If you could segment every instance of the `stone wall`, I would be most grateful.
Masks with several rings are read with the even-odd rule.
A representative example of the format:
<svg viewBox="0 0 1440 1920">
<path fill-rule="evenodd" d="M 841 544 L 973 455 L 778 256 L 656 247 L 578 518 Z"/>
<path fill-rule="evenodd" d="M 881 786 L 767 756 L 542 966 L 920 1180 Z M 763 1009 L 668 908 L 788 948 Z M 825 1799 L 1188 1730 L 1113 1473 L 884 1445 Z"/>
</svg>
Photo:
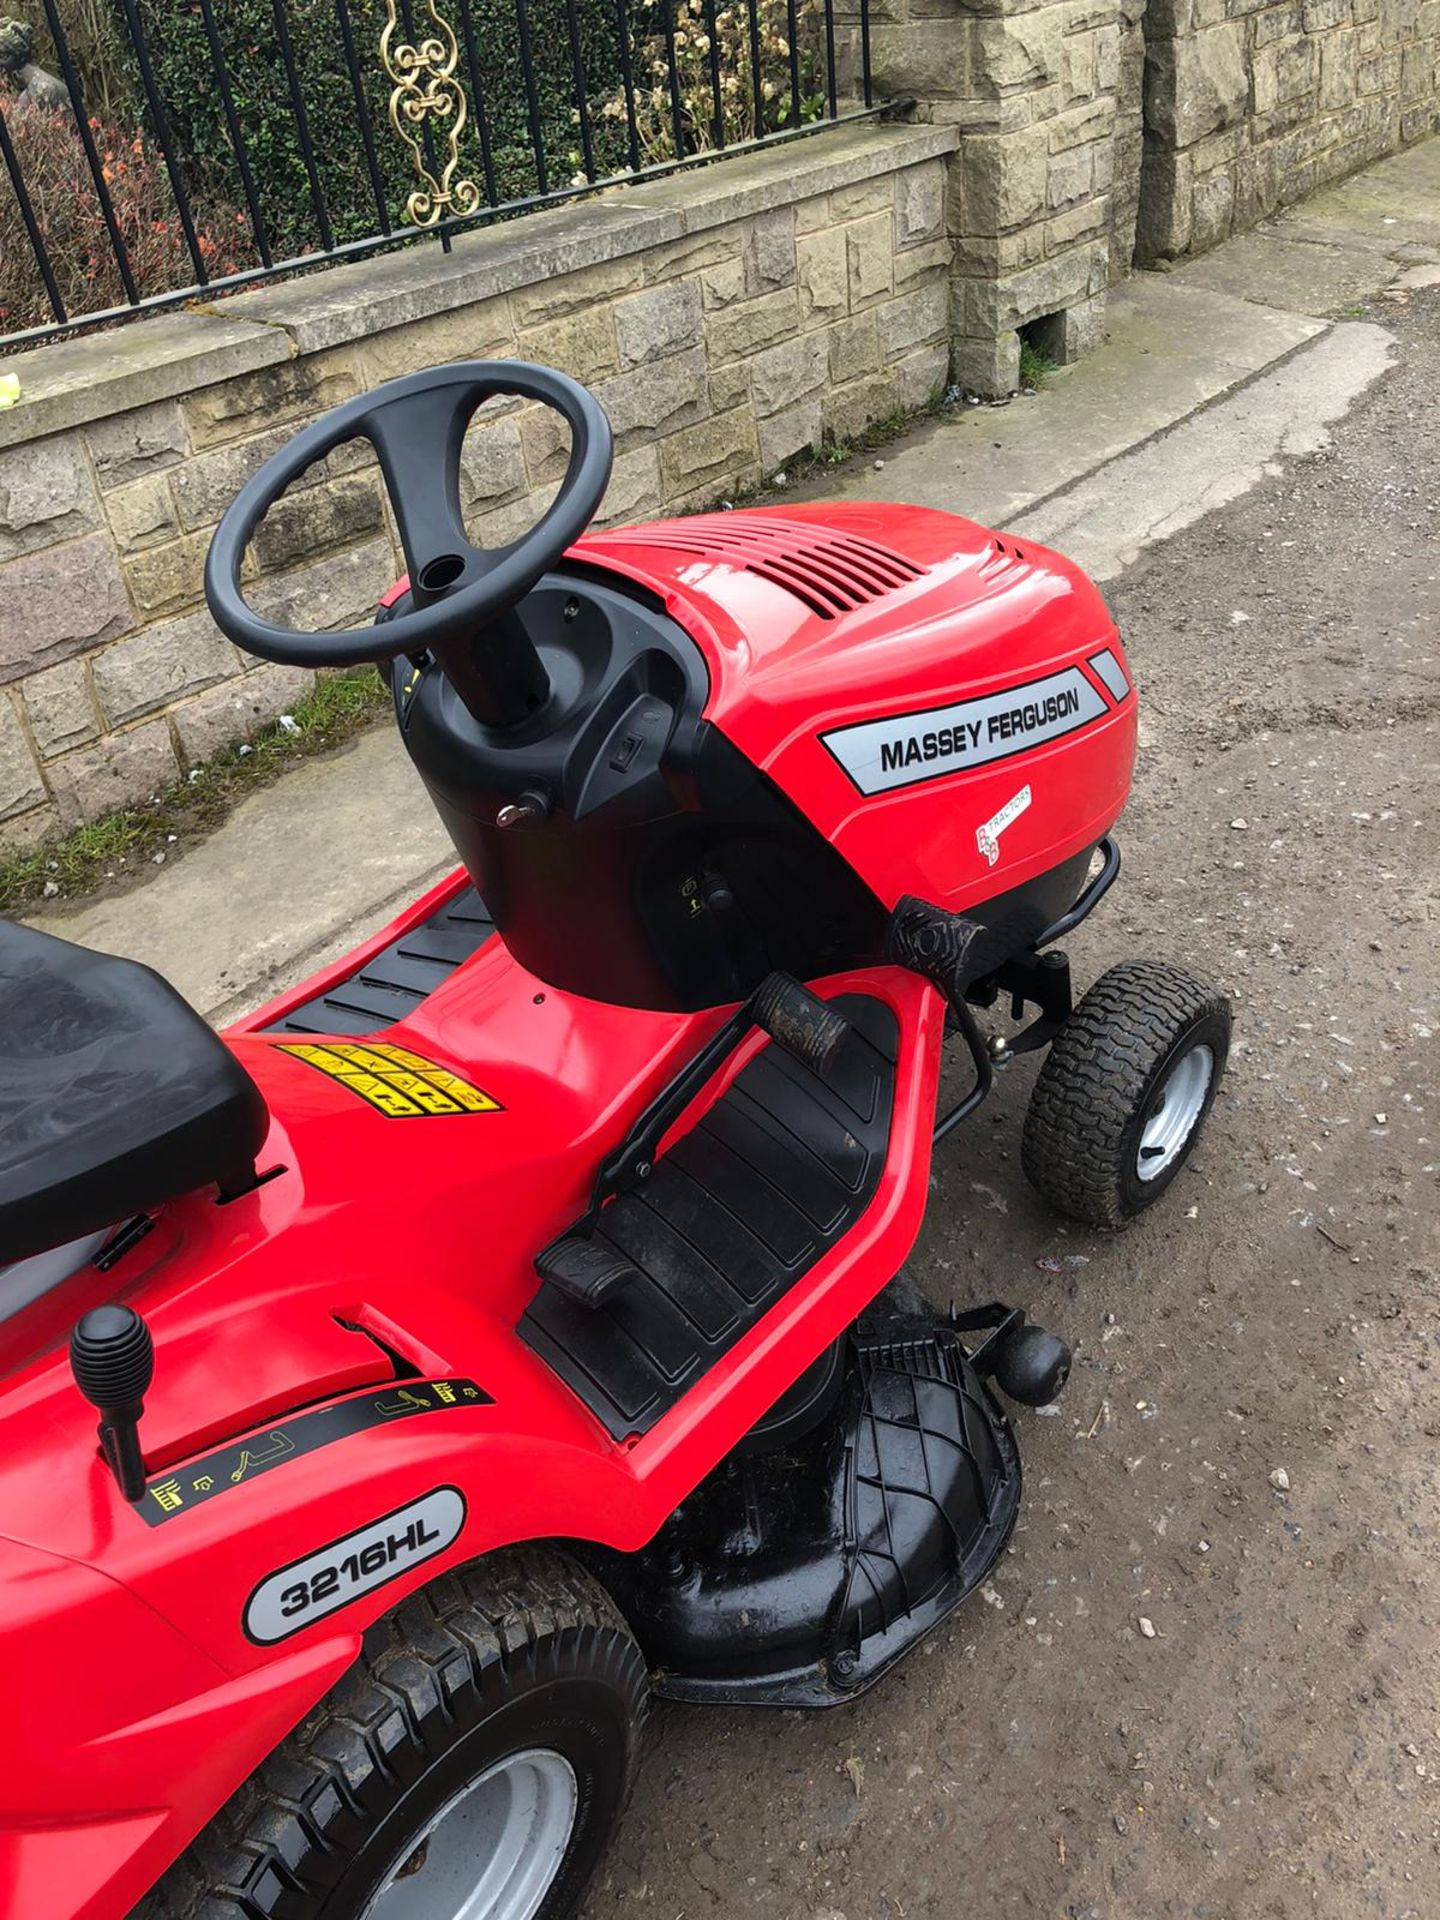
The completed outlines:
<svg viewBox="0 0 1440 1920">
<path fill-rule="evenodd" d="M 427 247 L 238 296 L 207 312 L 160 318 L 9 359 L 27 397 L 0 418 L 0 849 L 14 851 L 151 794 L 281 712 L 307 689 L 308 672 L 246 659 L 216 630 L 202 606 L 202 569 L 211 531 L 241 482 L 303 422 L 381 379 L 464 356 L 518 356 L 554 364 L 590 384 L 610 415 L 618 451 L 604 515 L 617 521 L 705 506 L 755 485 L 804 448 L 849 437 L 898 409 L 923 406 L 947 381 L 949 357 L 945 166 L 956 137 L 949 128 L 860 126 L 529 218 L 458 240 L 450 256 Z M 363 622 L 403 567 L 378 472 L 361 442 L 312 471 L 265 522 L 252 550 L 252 604 L 285 624 L 332 628 Z M 483 543 L 503 543 L 532 521 L 563 467 L 565 448 L 553 415 L 515 404 L 470 432 L 461 476 L 472 533 Z"/>
<path fill-rule="evenodd" d="M 1130 264 L 1139 179 L 1144 0 L 874 0 L 870 10 L 877 91 L 914 94 L 924 118 L 961 129 L 963 137 L 950 177 L 948 227 L 954 246 L 953 325 L 955 378 L 981 394 L 1003 393 L 1016 385 L 1022 328 L 1055 360 L 1069 361 L 1101 335 L 1106 285 Z"/>
<path fill-rule="evenodd" d="M 1145 141 L 1137 256 L 1143 262 L 1199 251 L 1366 163 L 1432 131 L 1440 120 L 1440 0 L 1149 0 L 1144 19 L 1146 42 Z"/>
</svg>

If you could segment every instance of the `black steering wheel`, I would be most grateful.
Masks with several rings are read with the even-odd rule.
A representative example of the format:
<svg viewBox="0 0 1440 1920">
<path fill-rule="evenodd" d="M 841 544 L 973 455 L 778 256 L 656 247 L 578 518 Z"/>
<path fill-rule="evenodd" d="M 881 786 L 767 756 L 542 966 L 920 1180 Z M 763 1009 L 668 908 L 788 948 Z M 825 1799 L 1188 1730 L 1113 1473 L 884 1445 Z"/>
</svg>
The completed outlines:
<svg viewBox="0 0 1440 1920">
<path fill-rule="evenodd" d="M 520 361 L 460 362 L 396 379 L 338 407 L 300 432 L 241 488 L 213 535 L 204 572 L 207 601 L 217 625 L 237 645 L 268 660 L 307 666 L 355 664 L 428 649 L 440 653 L 472 644 L 480 631 L 518 603 L 588 527 L 603 498 L 611 467 L 613 443 L 609 422 L 599 402 L 574 380 L 555 370 Z M 337 447 L 361 436 L 376 450 L 399 529 L 411 583 L 411 603 L 401 616 L 373 628 L 332 634 L 297 631 L 262 620 L 246 602 L 239 583 L 246 548 L 261 520 L 294 480 Z M 572 434 L 568 468 L 555 500 L 534 527 L 508 546 L 481 551 L 466 536 L 460 497 L 460 459 L 465 433 L 475 412 L 488 398 L 514 394 L 540 401 L 563 416 Z"/>
</svg>

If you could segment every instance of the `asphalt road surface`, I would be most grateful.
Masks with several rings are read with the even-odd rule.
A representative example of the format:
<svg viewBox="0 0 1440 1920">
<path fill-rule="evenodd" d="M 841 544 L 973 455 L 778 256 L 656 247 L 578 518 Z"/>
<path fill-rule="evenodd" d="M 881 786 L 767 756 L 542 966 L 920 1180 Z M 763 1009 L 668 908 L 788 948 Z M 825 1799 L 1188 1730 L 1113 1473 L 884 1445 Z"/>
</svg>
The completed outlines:
<svg viewBox="0 0 1440 1920">
<path fill-rule="evenodd" d="M 871 1694 L 822 1716 L 657 1708 L 642 1782 L 586 1917 L 986 1920 L 1436 1919 L 1440 1906 L 1440 984 L 1436 879 L 1440 864 L 1440 290 L 1370 308 L 1399 338 L 1398 363 L 1336 429 L 1332 443 L 1150 552 L 1107 587 L 1143 691 L 1142 751 L 1117 890 L 1069 946 L 1081 982 L 1132 954 L 1180 959 L 1222 983 L 1236 1002 L 1231 1072 L 1196 1160 L 1153 1215 L 1119 1237 L 1064 1226 L 1025 1184 L 1017 1146 L 1034 1064 L 1007 1069 L 990 1106 L 938 1151 L 931 1210 L 911 1270 L 934 1301 L 1013 1297 L 1076 1346 L 1074 1376 L 1054 1416 L 1019 1415 L 1027 1491 L 1019 1531 L 990 1583 Z"/>
</svg>

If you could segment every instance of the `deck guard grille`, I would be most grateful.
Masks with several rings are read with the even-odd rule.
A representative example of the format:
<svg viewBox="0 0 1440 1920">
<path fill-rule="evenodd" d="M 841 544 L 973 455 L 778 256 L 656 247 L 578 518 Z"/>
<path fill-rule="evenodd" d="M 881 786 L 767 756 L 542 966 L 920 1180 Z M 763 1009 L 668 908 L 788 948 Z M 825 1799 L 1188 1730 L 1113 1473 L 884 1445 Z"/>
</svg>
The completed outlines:
<svg viewBox="0 0 1440 1920">
<path fill-rule="evenodd" d="M 647 545 L 696 554 L 743 568 L 786 590 L 822 619 L 834 619 L 925 577 L 925 569 L 892 549 L 836 530 L 776 518 L 750 519 L 722 514 L 694 516 L 677 525 L 624 530 L 625 544 Z"/>
</svg>

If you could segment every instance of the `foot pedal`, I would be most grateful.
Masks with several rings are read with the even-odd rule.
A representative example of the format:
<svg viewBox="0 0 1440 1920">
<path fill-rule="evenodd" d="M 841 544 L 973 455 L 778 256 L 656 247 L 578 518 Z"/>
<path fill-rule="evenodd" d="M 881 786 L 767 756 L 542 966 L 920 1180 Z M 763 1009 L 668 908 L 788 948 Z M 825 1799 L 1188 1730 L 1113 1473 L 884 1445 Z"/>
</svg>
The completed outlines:
<svg viewBox="0 0 1440 1920">
<path fill-rule="evenodd" d="M 636 1267 L 623 1253 L 602 1239 L 568 1235 L 553 1243 L 536 1257 L 535 1268 L 538 1276 L 577 1305 L 590 1310 L 599 1307 L 640 1276 Z"/>
<path fill-rule="evenodd" d="M 776 971 L 769 974 L 752 997 L 752 1012 L 755 1025 L 804 1065 L 823 1077 L 850 1035 L 851 1027 L 845 1017 L 786 973 Z"/>
</svg>

